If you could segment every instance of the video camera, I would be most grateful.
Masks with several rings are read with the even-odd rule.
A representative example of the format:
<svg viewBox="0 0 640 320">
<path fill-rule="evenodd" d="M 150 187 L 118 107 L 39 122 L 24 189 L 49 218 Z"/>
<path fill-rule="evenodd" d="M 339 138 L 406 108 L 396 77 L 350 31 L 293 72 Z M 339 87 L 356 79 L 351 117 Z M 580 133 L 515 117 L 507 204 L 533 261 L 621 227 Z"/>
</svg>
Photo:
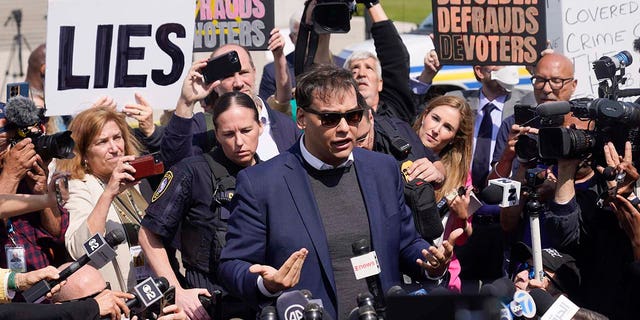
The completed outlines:
<svg viewBox="0 0 640 320">
<path fill-rule="evenodd" d="M 350 30 L 350 20 L 353 12 L 355 12 L 355 1 L 343 0 L 344 1 L 318 0 L 318 2 L 313 10 L 312 18 L 314 23 L 314 31 L 319 34 L 334 33 L 348 33 Z"/>
<path fill-rule="evenodd" d="M 632 144 L 633 159 L 639 159 L 640 153 L 640 104 L 616 100 L 622 97 L 632 96 L 638 93 L 638 89 L 619 89 L 619 85 L 624 83 L 624 68 L 632 63 L 632 58 L 629 52 L 623 51 L 615 55 L 602 57 L 593 63 L 593 68 L 599 81 L 599 99 L 578 99 L 567 102 L 555 102 L 538 105 L 535 109 L 536 115 L 543 118 L 563 115 L 572 112 L 574 117 L 589 122 L 589 129 L 564 128 L 560 126 L 540 127 L 537 138 L 529 136 L 518 140 L 516 147 L 516 152 L 519 158 L 529 156 L 536 161 L 542 161 L 560 159 L 585 159 L 590 156 L 592 165 L 598 164 L 606 166 L 603 149 L 606 142 L 612 142 L 617 150 L 624 150 L 624 143 L 629 140 Z M 536 158 L 534 153 L 536 148 L 538 152 Z"/>
<path fill-rule="evenodd" d="M 33 101 L 28 98 L 21 96 L 16 96 L 8 100 L 5 110 L 5 116 L 7 120 L 6 128 L 10 130 L 15 130 L 15 135 L 10 141 L 14 145 L 25 138 L 31 138 L 34 145 L 36 153 L 40 155 L 45 161 L 55 158 L 64 159 L 69 159 L 75 156 L 73 152 L 75 143 L 71 136 L 71 131 L 65 131 L 46 136 L 41 126 L 47 121 L 44 115 L 46 109 L 36 107 Z"/>
</svg>

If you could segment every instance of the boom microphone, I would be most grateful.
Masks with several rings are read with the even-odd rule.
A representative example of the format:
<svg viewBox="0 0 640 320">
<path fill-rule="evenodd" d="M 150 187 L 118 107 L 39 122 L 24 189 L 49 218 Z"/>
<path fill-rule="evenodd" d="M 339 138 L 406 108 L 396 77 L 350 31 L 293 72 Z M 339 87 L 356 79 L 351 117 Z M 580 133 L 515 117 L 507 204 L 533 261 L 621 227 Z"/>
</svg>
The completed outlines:
<svg viewBox="0 0 640 320">
<path fill-rule="evenodd" d="M 535 113 L 540 116 L 547 117 L 562 115 L 566 114 L 570 112 L 573 105 L 570 101 L 555 101 L 553 102 L 548 102 L 540 104 L 535 107 Z"/>
<path fill-rule="evenodd" d="M 114 258 L 116 255 L 114 248 L 125 240 L 125 236 L 123 231 L 119 229 L 115 229 L 106 234 L 104 238 L 98 233 L 89 239 L 83 244 L 86 254 L 82 256 L 59 273 L 59 278 L 55 280 L 42 280 L 27 290 L 23 292 L 23 296 L 26 302 L 31 303 L 37 302 L 45 296 L 50 290 L 61 282 L 65 280 L 71 275 L 83 266 L 91 262 L 91 265 L 97 269 L 99 269 Z"/>
<path fill-rule="evenodd" d="M 41 117 L 40 119 L 41 112 L 40 110 L 31 99 L 21 96 L 16 96 L 10 99 L 9 99 L 5 107 L 5 115 L 7 122 L 18 127 L 29 127 L 41 122 Z"/>
</svg>

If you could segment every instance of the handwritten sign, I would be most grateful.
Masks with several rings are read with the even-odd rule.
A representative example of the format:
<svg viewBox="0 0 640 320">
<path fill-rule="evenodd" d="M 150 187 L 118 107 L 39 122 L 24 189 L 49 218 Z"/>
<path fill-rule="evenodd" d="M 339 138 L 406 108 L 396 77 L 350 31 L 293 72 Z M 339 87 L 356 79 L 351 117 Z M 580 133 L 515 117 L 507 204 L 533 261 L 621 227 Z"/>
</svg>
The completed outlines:
<svg viewBox="0 0 640 320">
<path fill-rule="evenodd" d="M 587 97 L 594 98 L 598 97 L 598 82 L 592 69 L 592 62 L 606 55 L 613 55 L 623 50 L 628 50 L 632 55 L 635 62 L 625 70 L 629 80 L 620 88 L 640 88 L 640 74 L 637 70 L 640 66 L 640 55 L 633 51 L 633 40 L 640 37 L 640 1 L 586 0 L 547 0 L 547 19 L 548 23 L 547 34 L 549 40 L 554 51 L 562 53 L 574 61 L 575 75 L 578 80 L 578 85 L 574 94 L 574 98 Z"/>
<path fill-rule="evenodd" d="M 74 114 L 87 108 L 101 96 L 112 96 L 120 107 L 128 103 L 135 103 L 134 93 L 141 93 L 154 108 L 165 109 L 174 107 L 180 93 L 182 80 L 190 68 L 193 44 L 193 0 L 159 0 L 151 2 L 122 0 L 49 0 L 48 14 L 45 92 L 48 115 Z"/>
<path fill-rule="evenodd" d="M 270 31 L 274 28 L 274 4 L 273 0 L 198 0 L 196 7 L 196 19 L 195 23 L 194 52 L 210 52 L 214 49 L 228 43 L 238 44 L 250 50 L 267 50 Z"/>
<path fill-rule="evenodd" d="M 539 53 L 547 46 L 544 32 L 545 20 L 545 9 L 544 0 L 433 0 L 435 46 L 441 61 L 445 64 L 473 64 L 512 65 L 533 64 L 537 61 Z"/>
</svg>

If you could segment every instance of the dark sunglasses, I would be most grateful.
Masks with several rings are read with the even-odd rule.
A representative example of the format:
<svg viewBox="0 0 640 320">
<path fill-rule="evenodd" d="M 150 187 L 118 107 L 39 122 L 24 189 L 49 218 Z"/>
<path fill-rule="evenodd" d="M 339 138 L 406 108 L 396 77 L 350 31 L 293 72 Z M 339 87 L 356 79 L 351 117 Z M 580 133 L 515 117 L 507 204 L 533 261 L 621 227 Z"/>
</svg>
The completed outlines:
<svg viewBox="0 0 640 320">
<path fill-rule="evenodd" d="M 358 125 L 362 118 L 364 113 L 364 109 L 362 108 L 357 109 L 343 113 L 333 112 L 320 112 L 315 110 L 311 108 L 303 108 L 304 112 L 305 111 L 319 116 L 322 126 L 330 128 L 336 127 L 340 122 L 343 117 L 349 125 L 354 126 Z"/>
</svg>

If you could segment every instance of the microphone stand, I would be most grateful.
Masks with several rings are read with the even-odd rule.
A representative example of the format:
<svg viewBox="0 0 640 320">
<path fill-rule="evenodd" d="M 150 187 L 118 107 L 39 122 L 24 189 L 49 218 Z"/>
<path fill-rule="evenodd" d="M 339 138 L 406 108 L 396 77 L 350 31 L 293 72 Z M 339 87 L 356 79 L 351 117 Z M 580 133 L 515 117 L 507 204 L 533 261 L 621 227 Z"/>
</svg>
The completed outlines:
<svg viewBox="0 0 640 320">
<path fill-rule="evenodd" d="M 531 188 L 530 198 L 528 200 L 525 206 L 525 212 L 529 217 L 532 245 L 532 253 L 535 275 L 535 279 L 542 281 L 543 274 L 544 274 L 542 262 L 542 251 L 541 244 L 540 225 L 539 218 L 544 206 L 539 200 L 539 196 L 535 189 L 536 188 Z"/>
</svg>

